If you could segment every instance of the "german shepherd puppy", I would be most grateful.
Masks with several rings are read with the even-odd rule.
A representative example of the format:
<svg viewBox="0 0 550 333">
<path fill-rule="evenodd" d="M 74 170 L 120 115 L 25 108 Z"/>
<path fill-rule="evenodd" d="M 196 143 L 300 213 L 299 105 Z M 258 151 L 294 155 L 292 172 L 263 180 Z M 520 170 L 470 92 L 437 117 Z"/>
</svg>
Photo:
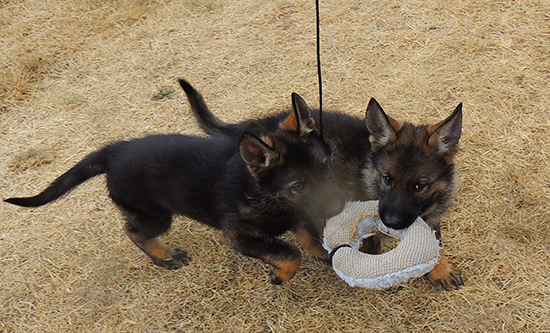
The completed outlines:
<svg viewBox="0 0 550 333">
<path fill-rule="evenodd" d="M 235 250 L 245 255 L 258 258 L 271 265 L 270 279 L 273 284 L 280 284 L 292 278 L 301 264 L 302 256 L 299 248 L 278 238 L 287 231 L 293 231 L 304 248 L 321 259 L 327 259 L 327 255 L 321 244 L 317 222 L 338 214 L 345 204 L 343 193 L 334 181 L 329 148 L 320 138 L 308 106 L 300 96 L 292 94 L 292 112 L 271 130 L 252 133 L 244 130 L 239 136 L 196 137 L 180 135 L 157 135 L 111 144 L 90 154 L 54 181 L 41 193 L 33 197 L 5 199 L 9 203 L 26 207 L 40 206 L 55 200 L 90 178 L 105 173 L 110 197 L 126 217 L 125 231 L 132 241 L 159 266 L 175 269 L 188 264 L 190 259 L 186 252 L 163 244 L 157 237 L 170 229 L 173 214 L 184 215 L 223 231 L 226 238 Z"/>
<path fill-rule="evenodd" d="M 384 224 L 395 229 L 407 228 L 420 216 L 435 230 L 437 237 L 441 239 L 440 224 L 452 201 L 456 186 L 456 177 L 453 159 L 457 151 L 462 127 L 462 104 L 459 104 L 449 117 L 437 124 L 417 126 L 407 122 L 399 122 L 387 115 L 373 97 L 367 107 L 366 120 L 335 112 L 324 112 L 324 139 L 333 151 L 332 160 L 336 181 L 341 187 L 347 200 L 379 200 L 379 214 Z M 188 96 L 193 112 L 201 127 L 207 133 L 213 135 L 230 135 L 237 136 L 244 131 L 264 131 L 276 128 L 278 123 L 287 116 L 288 111 L 264 118 L 245 121 L 237 124 L 227 124 L 214 116 L 199 93 L 185 81 L 180 80 L 180 84 Z M 446 289 L 457 289 L 463 282 L 460 271 L 446 260 L 442 252 L 440 261 L 427 276 L 435 286 Z M 367 251 L 374 252 L 378 251 L 379 244 L 371 244 L 375 246 Z M 313 118 L 318 121 L 319 115 L 318 110 L 313 110 Z"/>
</svg>

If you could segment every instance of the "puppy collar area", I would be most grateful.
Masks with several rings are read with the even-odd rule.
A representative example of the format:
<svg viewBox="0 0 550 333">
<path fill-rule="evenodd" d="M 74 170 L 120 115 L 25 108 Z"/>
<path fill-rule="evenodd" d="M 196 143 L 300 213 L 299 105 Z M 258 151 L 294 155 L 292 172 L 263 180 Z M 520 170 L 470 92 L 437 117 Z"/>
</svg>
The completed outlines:
<svg viewBox="0 0 550 333">
<path fill-rule="evenodd" d="M 324 247 L 331 255 L 333 268 L 337 275 L 352 287 L 358 286 L 373 289 L 385 289 L 405 281 L 411 278 L 421 276 L 432 270 L 439 260 L 441 248 L 433 230 L 419 217 L 408 229 L 398 230 L 388 228 L 381 221 L 378 215 L 378 201 L 355 201 L 346 203 L 344 210 L 338 215 L 327 220 L 324 232 Z M 383 254 L 369 254 L 358 251 L 362 241 L 367 238 L 373 236 L 376 231 L 388 234 L 401 240 L 395 248 Z"/>
</svg>

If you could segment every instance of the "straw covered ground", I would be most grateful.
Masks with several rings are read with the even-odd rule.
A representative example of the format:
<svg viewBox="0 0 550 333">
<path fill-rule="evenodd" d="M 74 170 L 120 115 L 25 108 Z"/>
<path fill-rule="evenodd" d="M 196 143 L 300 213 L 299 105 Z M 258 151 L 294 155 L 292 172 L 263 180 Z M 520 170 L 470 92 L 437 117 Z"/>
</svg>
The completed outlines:
<svg viewBox="0 0 550 333">
<path fill-rule="evenodd" d="M 445 118 L 459 102 L 464 102 L 464 127 L 457 161 L 461 184 L 453 209 L 442 225 L 446 255 L 462 270 L 466 285 L 458 291 L 443 292 L 434 289 L 425 279 L 415 279 L 387 292 L 349 288 L 330 268 L 307 254 L 297 276 L 284 286 L 269 285 L 266 264 L 236 254 L 226 246 L 221 234 L 185 218 L 177 218 L 172 230 L 163 240 L 184 247 L 194 259 L 190 266 L 172 272 L 155 266 L 122 232 L 123 219 L 106 194 L 104 177 L 94 178 L 57 202 L 33 210 L 0 203 L 0 332 L 528 332 L 550 332 L 550 135 L 550 3 L 542 0 L 506 1 L 395 0 L 351 1 L 321 0 L 322 50 L 325 107 L 363 118 L 369 98 L 376 97 L 387 113 L 400 120 L 431 123 Z M 169 1 L 137 0 L 106 1 L 0 0 L 0 198 L 34 194 L 88 153 L 111 141 L 167 132 L 201 134 L 175 78 L 184 77 L 201 91 L 214 112 L 228 122 L 266 115 L 290 106 L 290 92 L 297 92 L 312 106 L 318 105 L 315 47 L 315 1 L 193 0 Z"/>
</svg>

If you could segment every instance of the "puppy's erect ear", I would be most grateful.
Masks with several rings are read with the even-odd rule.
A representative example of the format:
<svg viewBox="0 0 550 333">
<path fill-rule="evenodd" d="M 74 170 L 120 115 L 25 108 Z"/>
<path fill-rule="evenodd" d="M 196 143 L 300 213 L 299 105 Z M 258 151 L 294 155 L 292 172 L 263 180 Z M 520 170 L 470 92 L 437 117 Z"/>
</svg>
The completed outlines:
<svg viewBox="0 0 550 333">
<path fill-rule="evenodd" d="M 441 122 L 427 128 L 430 134 L 428 144 L 431 146 L 436 148 L 439 154 L 444 155 L 450 153 L 454 153 L 456 150 L 461 136 L 462 126 L 462 102 L 456 108 L 451 115 Z"/>
<path fill-rule="evenodd" d="M 371 98 L 368 105 L 366 113 L 366 125 L 371 137 L 369 139 L 371 143 L 373 151 L 377 151 L 396 139 L 396 133 L 402 128 L 402 124 L 387 116 L 377 101 L 373 98 Z"/>
<path fill-rule="evenodd" d="M 241 136 L 239 146 L 240 153 L 242 158 L 249 168 L 250 171 L 255 175 L 263 169 L 267 168 L 280 159 L 280 154 L 271 147 L 265 142 L 256 136 L 248 132 L 244 132 Z"/>
<path fill-rule="evenodd" d="M 292 93 L 292 110 L 290 115 L 281 124 L 281 128 L 294 132 L 298 133 L 300 136 L 305 137 L 311 132 L 315 130 L 315 122 L 311 115 L 311 111 L 309 107 L 305 101 L 296 93 Z"/>
</svg>

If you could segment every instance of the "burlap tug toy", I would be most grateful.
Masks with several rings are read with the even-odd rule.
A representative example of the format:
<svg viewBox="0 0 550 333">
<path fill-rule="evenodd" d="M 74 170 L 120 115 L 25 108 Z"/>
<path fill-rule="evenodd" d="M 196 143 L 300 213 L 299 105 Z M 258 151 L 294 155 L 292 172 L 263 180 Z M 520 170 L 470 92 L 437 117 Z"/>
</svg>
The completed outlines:
<svg viewBox="0 0 550 333">
<path fill-rule="evenodd" d="M 429 272 L 439 261 L 441 248 L 433 230 L 419 217 L 413 224 L 406 229 L 398 230 L 388 228 L 383 224 L 378 215 L 378 201 L 356 201 L 347 203 L 343 211 L 327 221 L 324 231 L 324 247 L 331 253 L 333 270 L 352 287 L 357 286 L 373 289 L 385 289 L 405 281 L 411 278 L 421 276 Z M 358 251 L 362 241 L 372 236 L 377 232 L 390 235 L 401 240 L 395 248 L 383 254 L 369 254 Z"/>
</svg>

